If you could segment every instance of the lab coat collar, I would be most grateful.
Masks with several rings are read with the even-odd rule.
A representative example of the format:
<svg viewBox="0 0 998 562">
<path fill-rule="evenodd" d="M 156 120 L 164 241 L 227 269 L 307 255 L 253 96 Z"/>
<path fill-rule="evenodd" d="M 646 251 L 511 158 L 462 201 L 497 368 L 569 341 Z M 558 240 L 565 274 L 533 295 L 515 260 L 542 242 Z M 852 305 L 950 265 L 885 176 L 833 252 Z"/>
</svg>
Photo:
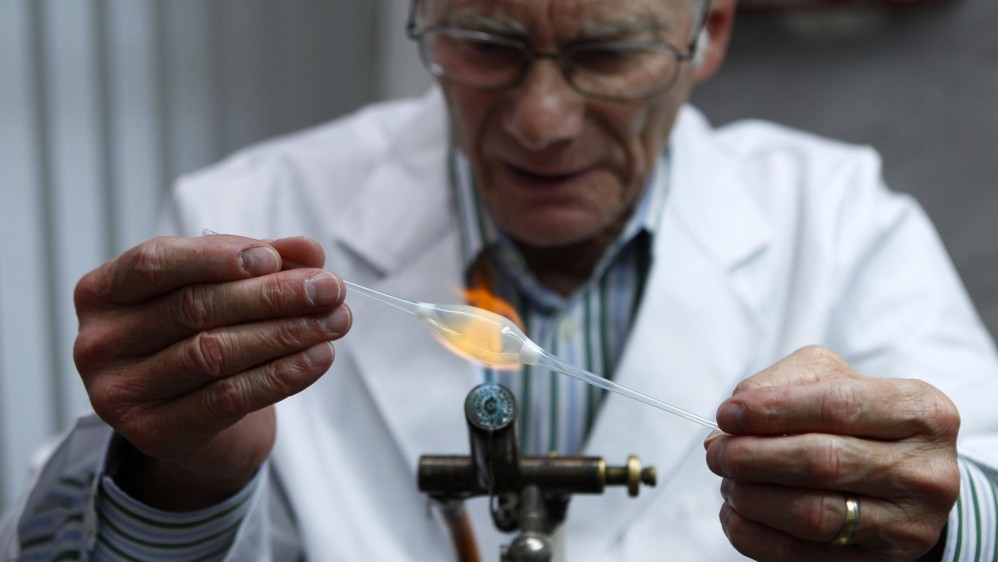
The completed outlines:
<svg viewBox="0 0 998 562">
<path fill-rule="evenodd" d="M 680 187 L 675 190 L 671 204 L 676 211 L 676 215 L 693 236 L 700 241 L 703 249 L 726 268 L 733 269 L 765 249 L 771 241 L 772 227 L 763 214 L 758 203 L 751 198 L 747 185 L 740 175 L 747 172 L 738 168 L 733 150 L 718 139 L 711 126 L 699 111 L 686 105 L 680 113 L 672 140 L 674 158 L 672 184 Z"/>
<path fill-rule="evenodd" d="M 407 121 L 398 125 L 399 134 L 387 146 L 383 164 L 375 168 L 366 182 L 356 187 L 364 193 L 332 228 L 337 242 L 348 248 L 382 273 L 395 272 L 423 250 L 437 242 L 453 226 L 451 193 L 447 186 L 447 121 L 442 92 L 434 87 L 421 99 L 417 110 L 411 113 Z"/>
</svg>

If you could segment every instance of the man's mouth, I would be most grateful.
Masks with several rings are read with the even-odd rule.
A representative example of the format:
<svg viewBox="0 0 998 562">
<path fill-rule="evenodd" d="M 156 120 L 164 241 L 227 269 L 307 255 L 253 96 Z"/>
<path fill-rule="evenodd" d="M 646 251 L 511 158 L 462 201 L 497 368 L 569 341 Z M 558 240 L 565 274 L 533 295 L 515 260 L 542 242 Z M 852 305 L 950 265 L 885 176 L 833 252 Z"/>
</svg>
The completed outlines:
<svg viewBox="0 0 998 562">
<path fill-rule="evenodd" d="M 516 183 L 524 187 L 535 189 L 565 187 L 584 178 L 593 168 L 576 168 L 572 169 L 564 168 L 523 167 L 512 164 L 506 164 L 505 167 Z"/>
</svg>

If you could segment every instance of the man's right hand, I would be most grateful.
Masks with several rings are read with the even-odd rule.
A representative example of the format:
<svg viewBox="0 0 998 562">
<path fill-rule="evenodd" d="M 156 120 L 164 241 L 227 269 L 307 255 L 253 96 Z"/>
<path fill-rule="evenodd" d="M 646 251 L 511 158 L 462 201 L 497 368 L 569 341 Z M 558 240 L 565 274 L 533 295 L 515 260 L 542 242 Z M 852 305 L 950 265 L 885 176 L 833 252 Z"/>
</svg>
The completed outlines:
<svg viewBox="0 0 998 562">
<path fill-rule="evenodd" d="M 80 327 L 73 354 L 95 412 L 138 450 L 126 460 L 115 481 L 136 499 L 159 509 L 181 511 L 198 509 L 221 501 L 246 485 L 269 454 L 277 432 L 273 404 L 310 386 L 332 365 L 334 351 L 328 342 L 344 335 L 351 325 L 351 313 L 344 303 L 345 289 L 340 278 L 321 269 L 325 254 L 316 242 L 302 237 L 268 242 L 226 235 L 213 235 L 196 238 L 158 238 L 140 245 L 82 277 L 75 290 L 75 300 Z"/>
</svg>

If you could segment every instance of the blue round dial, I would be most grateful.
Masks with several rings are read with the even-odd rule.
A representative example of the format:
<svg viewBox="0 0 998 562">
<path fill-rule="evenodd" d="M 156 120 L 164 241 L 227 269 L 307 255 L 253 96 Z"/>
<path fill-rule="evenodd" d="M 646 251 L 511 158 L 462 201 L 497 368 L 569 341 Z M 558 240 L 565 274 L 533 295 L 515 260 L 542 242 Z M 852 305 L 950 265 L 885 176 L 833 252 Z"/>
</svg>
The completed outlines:
<svg viewBox="0 0 998 562">
<path fill-rule="evenodd" d="M 468 395 L 465 402 L 465 410 L 468 420 L 477 427 L 487 430 L 495 430 L 500 429 L 513 422 L 516 416 L 516 405 L 514 397 L 511 391 L 505 387 L 494 383 L 485 383 L 474 388 Z"/>
</svg>

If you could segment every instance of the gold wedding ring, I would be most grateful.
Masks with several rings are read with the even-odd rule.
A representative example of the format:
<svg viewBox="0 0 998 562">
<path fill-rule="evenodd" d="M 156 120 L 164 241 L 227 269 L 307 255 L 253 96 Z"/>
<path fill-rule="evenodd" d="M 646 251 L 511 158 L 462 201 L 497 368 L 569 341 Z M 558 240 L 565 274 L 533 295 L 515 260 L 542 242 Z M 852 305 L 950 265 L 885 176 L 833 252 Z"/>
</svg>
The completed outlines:
<svg viewBox="0 0 998 562">
<path fill-rule="evenodd" d="M 850 494 L 842 493 L 845 503 L 846 511 L 843 525 L 836 537 L 832 540 L 830 544 L 836 546 L 845 546 L 849 544 L 855 532 L 859 525 L 861 512 L 858 498 Z"/>
</svg>

